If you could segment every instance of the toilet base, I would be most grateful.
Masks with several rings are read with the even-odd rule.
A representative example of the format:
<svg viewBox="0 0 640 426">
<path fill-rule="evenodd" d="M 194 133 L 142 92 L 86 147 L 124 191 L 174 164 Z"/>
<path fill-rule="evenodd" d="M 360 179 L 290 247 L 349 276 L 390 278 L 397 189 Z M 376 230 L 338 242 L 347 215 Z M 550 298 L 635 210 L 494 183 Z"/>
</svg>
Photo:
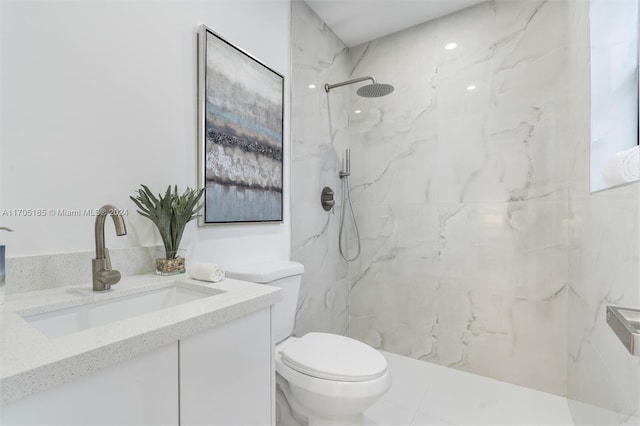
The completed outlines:
<svg viewBox="0 0 640 426">
<path fill-rule="evenodd" d="M 288 384 L 280 375 L 276 374 L 276 425 L 281 426 L 308 426 L 308 419 L 297 412 L 300 409 L 295 400 L 292 404 L 297 406 L 295 410 L 286 393 L 289 393 Z"/>
<path fill-rule="evenodd" d="M 289 421 L 294 420 L 294 424 L 301 426 L 361 426 L 365 424 L 364 417 L 362 413 L 344 416 L 337 416 L 329 418 L 317 415 L 318 413 L 312 413 L 300 403 L 292 392 L 288 382 L 280 375 L 276 373 L 276 381 L 278 390 L 286 400 L 279 409 L 283 409 L 285 405 L 291 411 L 286 415 Z M 370 422 L 366 422 L 367 425 L 372 425 L 375 423 Z"/>
<path fill-rule="evenodd" d="M 290 367 L 283 362 L 281 352 L 286 345 L 296 342 L 297 338 L 291 337 L 276 345 L 276 382 L 286 402 L 281 408 L 281 415 L 288 413 L 289 418 L 293 417 L 303 425 L 329 425 L 338 426 L 372 424 L 364 417 L 363 412 L 380 398 L 391 386 L 391 376 L 386 369 L 380 376 L 370 380 L 362 381 L 336 381 L 314 377 L 300 372 Z"/>
</svg>

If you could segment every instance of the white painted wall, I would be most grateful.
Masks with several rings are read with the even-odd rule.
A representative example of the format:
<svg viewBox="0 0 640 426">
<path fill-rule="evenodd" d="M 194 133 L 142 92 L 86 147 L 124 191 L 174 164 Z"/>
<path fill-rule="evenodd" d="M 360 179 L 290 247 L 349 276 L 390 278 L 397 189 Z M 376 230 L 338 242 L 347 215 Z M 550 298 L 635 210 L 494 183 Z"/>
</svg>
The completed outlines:
<svg viewBox="0 0 640 426">
<path fill-rule="evenodd" d="M 107 224 L 106 241 L 109 247 L 130 247 L 161 244 L 152 223 L 137 214 L 129 197 L 142 182 L 159 191 L 171 184 L 196 187 L 197 135 L 197 30 L 204 23 L 230 41 L 285 75 L 287 94 L 289 71 L 289 0 L 135 1 L 3 1 L 0 6 L 1 48 L 1 127 L 0 209 L 90 209 L 109 203 L 130 210 L 126 220 L 129 233 L 124 237 L 116 237 L 111 225 Z M 198 256 L 225 264 L 258 260 L 262 258 L 288 258 L 290 250 L 288 96 L 286 96 L 285 127 L 285 198 L 284 223 L 198 228 L 193 221 L 185 232 L 182 247 L 190 247 L 194 241 L 204 241 Z M 0 243 L 7 243 L 9 257 L 93 250 L 94 217 L 14 217 L 0 215 L 0 224 L 14 228 L 17 232 L 0 235 Z"/>
</svg>

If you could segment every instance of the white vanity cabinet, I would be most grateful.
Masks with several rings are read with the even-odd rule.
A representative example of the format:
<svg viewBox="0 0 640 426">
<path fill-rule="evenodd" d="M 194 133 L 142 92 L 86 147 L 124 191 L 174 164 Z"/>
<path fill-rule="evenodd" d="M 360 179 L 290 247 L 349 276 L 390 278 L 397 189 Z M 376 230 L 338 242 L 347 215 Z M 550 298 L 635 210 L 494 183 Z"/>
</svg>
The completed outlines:
<svg viewBox="0 0 640 426">
<path fill-rule="evenodd" d="M 274 373 L 270 306 L 231 321 L 218 325 L 146 353 L 7 404 L 0 406 L 0 425 L 84 425 L 146 425 L 274 425 Z"/>
<path fill-rule="evenodd" d="M 119 363 L 46 390 L 0 406 L 0 425 L 76 425 L 80 426 L 107 425 L 178 425 L 178 342 L 156 349 Z M 37 374 L 32 378 L 37 381 Z"/>
<path fill-rule="evenodd" d="M 219 327 L 213 328 L 180 341 L 180 426 L 202 425 L 265 425 L 274 424 L 274 410 L 273 395 L 275 375 L 272 358 L 273 351 L 271 335 L 271 323 L 270 308 L 266 308 Z"/>
</svg>

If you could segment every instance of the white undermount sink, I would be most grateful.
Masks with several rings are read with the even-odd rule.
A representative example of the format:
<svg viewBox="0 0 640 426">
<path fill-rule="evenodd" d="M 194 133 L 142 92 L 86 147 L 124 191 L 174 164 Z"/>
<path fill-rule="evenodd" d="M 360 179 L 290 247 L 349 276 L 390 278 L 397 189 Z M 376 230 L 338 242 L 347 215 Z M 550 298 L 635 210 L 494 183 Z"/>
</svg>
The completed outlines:
<svg viewBox="0 0 640 426">
<path fill-rule="evenodd" d="M 55 338 L 142 315 L 224 293 L 224 291 L 211 288 L 198 288 L 175 280 L 168 286 L 161 287 L 100 301 L 96 301 L 76 306 L 53 310 L 45 313 L 30 315 L 22 315 L 22 318 L 48 337 Z"/>
</svg>

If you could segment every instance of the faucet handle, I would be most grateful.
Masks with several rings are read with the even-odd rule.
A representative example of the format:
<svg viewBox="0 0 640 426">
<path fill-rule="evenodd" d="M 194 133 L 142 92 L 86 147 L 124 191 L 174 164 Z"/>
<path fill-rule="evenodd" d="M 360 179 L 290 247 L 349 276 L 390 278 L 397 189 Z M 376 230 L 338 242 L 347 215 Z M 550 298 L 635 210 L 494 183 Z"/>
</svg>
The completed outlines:
<svg viewBox="0 0 640 426">
<path fill-rule="evenodd" d="M 114 270 L 101 270 L 96 275 L 97 280 L 101 284 L 102 288 L 101 290 L 110 290 L 111 286 L 116 284 L 120 281 L 121 277 L 121 272 Z"/>
<path fill-rule="evenodd" d="M 119 271 L 110 269 L 110 265 L 107 265 L 108 254 L 107 258 L 95 259 L 92 260 L 93 281 L 93 291 L 100 291 L 109 290 L 112 286 L 119 282 L 121 278 L 121 274 Z"/>
</svg>

